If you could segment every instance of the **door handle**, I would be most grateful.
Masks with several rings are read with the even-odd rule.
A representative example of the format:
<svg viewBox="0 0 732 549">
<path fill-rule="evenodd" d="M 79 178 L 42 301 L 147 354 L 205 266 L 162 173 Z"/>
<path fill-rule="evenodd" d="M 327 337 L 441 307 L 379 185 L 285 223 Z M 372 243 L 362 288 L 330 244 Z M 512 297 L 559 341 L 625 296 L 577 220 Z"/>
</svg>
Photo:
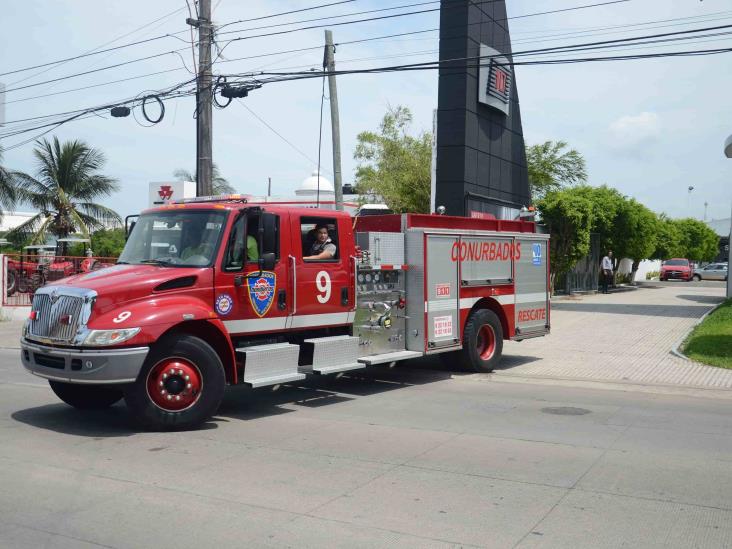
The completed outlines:
<svg viewBox="0 0 732 549">
<path fill-rule="evenodd" d="M 234 283 L 235 287 L 240 287 L 244 285 L 244 276 L 242 275 L 236 275 L 234 278 Z"/>
<path fill-rule="evenodd" d="M 347 287 L 342 287 L 341 292 L 341 305 L 343 306 L 347 306 L 349 302 L 349 288 Z"/>
<path fill-rule="evenodd" d="M 281 288 L 278 292 L 278 309 L 280 310 L 284 310 L 287 308 L 286 297 L 286 290 L 282 289 Z"/>
</svg>

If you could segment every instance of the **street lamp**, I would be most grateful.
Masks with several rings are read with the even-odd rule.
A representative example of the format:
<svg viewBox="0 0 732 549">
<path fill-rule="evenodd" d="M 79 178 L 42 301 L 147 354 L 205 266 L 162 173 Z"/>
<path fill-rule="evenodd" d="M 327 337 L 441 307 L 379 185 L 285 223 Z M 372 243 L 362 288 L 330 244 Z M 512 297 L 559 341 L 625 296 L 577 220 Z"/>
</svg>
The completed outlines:
<svg viewBox="0 0 732 549">
<path fill-rule="evenodd" d="M 730 269 L 732 269 L 732 252 L 732 211 L 731 209 L 730 226 L 730 237 L 727 248 L 728 250 L 728 261 L 727 292 L 726 294 L 727 298 L 732 298 L 732 279 Z M 724 153 L 727 158 L 732 158 L 732 134 L 725 140 Z"/>
</svg>

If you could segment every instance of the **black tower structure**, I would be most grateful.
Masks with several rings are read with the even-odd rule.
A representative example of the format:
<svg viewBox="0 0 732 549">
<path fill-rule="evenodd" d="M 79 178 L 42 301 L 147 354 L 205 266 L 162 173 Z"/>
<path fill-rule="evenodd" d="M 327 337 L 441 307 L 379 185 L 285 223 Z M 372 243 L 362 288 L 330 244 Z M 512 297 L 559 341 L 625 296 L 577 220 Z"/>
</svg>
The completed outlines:
<svg viewBox="0 0 732 549">
<path fill-rule="evenodd" d="M 437 149 L 435 207 L 445 205 L 447 214 L 480 217 L 492 215 L 499 219 L 513 219 L 521 207 L 530 205 L 530 193 L 516 81 L 510 62 L 512 55 L 505 0 L 442 0 L 440 16 L 440 61 L 437 122 Z"/>
</svg>

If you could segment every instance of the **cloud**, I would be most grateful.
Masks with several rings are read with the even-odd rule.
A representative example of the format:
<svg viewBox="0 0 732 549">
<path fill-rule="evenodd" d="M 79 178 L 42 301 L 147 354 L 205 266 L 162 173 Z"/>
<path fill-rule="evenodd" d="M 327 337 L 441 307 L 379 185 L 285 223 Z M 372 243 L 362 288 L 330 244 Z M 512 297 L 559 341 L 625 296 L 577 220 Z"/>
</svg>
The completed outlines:
<svg viewBox="0 0 732 549">
<path fill-rule="evenodd" d="M 651 112 L 642 112 L 637 115 L 626 115 L 621 117 L 610 124 L 609 129 L 615 147 L 621 149 L 634 148 L 642 144 L 647 145 L 651 142 L 657 140 L 661 134 L 661 125 L 659 116 L 655 113 Z"/>
</svg>

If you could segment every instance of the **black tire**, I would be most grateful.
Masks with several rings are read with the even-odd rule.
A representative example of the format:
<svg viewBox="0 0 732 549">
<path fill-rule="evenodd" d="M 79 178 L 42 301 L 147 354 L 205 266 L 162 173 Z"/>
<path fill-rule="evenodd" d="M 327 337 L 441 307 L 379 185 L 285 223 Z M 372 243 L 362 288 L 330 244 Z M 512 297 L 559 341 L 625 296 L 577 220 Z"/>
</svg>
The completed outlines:
<svg viewBox="0 0 732 549">
<path fill-rule="evenodd" d="M 697 281 L 697 282 L 702 280 L 702 277 L 700 275 L 696 274 L 695 273 L 692 277 L 693 281 Z"/>
<path fill-rule="evenodd" d="M 485 309 L 480 309 L 471 314 L 465 326 L 462 355 L 462 362 L 465 367 L 480 373 L 491 373 L 502 357 L 503 333 L 501 322 L 493 311 Z M 488 338 L 492 338 L 492 342 L 485 343 Z"/>
<path fill-rule="evenodd" d="M 86 385 L 67 383 L 49 380 L 50 387 L 57 396 L 65 403 L 75 408 L 83 410 L 99 410 L 108 408 L 123 398 L 123 390 L 106 386 L 94 385 Z"/>
<path fill-rule="evenodd" d="M 9 269 L 7 272 L 7 279 L 6 286 L 7 296 L 11 296 L 17 292 L 18 286 L 18 276 L 17 272 L 13 269 Z"/>
<path fill-rule="evenodd" d="M 197 427 L 217 412 L 223 398 L 226 382 L 224 368 L 219 356 L 210 345 L 201 339 L 190 335 L 174 335 L 160 340 L 151 350 L 135 383 L 129 386 L 125 394 L 125 400 L 130 411 L 137 422 L 147 429 L 161 431 L 183 430 Z M 175 409 L 177 397 L 182 397 L 183 408 Z M 165 371 L 173 373 L 167 380 Z"/>
</svg>

